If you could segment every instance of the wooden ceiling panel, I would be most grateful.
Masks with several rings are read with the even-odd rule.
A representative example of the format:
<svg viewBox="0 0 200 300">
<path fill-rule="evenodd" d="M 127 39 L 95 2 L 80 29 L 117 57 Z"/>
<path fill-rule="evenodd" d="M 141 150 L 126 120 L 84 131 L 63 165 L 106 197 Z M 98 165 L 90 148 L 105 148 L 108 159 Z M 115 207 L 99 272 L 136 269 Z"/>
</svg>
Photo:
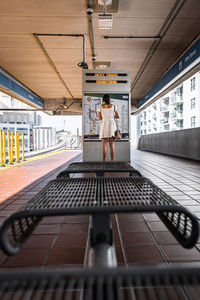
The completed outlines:
<svg viewBox="0 0 200 300">
<path fill-rule="evenodd" d="M 176 0 L 152 0 L 148 1 L 134 0 L 135 1 L 129 0 L 131 1 L 119 1 L 119 16 L 121 16 L 125 18 L 128 17 L 141 17 L 145 18 L 148 17 L 155 18 L 166 17 L 167 14 L 174 4 Z"/>
<path fill-rule="evenodd" d="M 143 97 L 148 91 L 160 78 L 168 69 L 173 63 L 174 61 L 174 57 L 176 57 L 177 58 L 180 54 L 180 49 L 160 49 L 155 52 L 149 63 L 146 67 L 140 78 L 134 88 L 132 92 L 134 98 L 138 98 L 139 99 Z M 162 59 L 159 58 L 162 57 Z"/>
<path fill-rule="evenodd" d="M 189 18 L 193 19 L 198 18 L 199 20 L 200 16 L 200 1 L 198 0 L 189 0 L 191 1 L 186 1 L 186 3 L 185 3 L 183 8 L 180 13 L 179 12 L 178 18 L 182 18 L 186 19 Z"/>
<path fill-rule="evenodd" d="M 97 48 L 96 51 L 98 53 L 97 60 L 103 61 L 106 60 L 118 62 L 118 61 L 122 61 L 126 62 L 128 59 L 128 61 L 132 61 L 136 63 L 139 62 L 140 64 L 142 59 L 143 60 L 148 51 L 144 50 L 138 50 L 140 49 L 134 51 L 131 49 L 117 49 L 117 55 L 114 55 L 113 57 L 113 53 L 114 49 L 105 49 L 100 51 L 99 52 Z"/>
<path fill-rule="evenodd" d="M 159 30 L 163 23 L 164 19 L 160 18 L 141 18 L 129 17 L 121 18 L 113 16 L 113 26 L 111 30 L 104 30 L 98 29 L 98 17 L 94 18 L 94 24 L 95 34 L 100 35 L 129 35 L 148 36 L 157 35 Z"/>
<path fill-rule="evenodd" d="M 0 48 L 11 48 L 30 49 L 38 49 L 38 44 L 36 41 L 36 40 L 32 34 L 14 34 L 0 33 Z"/>
<path fill-rule="evenodd" d="M 131 49 L 132 51 L 139 50 L 148 50 L 150 47 L 154 39 L 104 39 L 103 36 L 95 36 L 95 48 L 99 50 L 97 51 L 102 51 L 102 49 Z"/>
<path fill-rule="evenodd" d="M 112 69 L 129 69 L 131 74 L 131 83 L 135 80 L 152 46 L 154 39 L 104 39 L 104 35 L 125 36 L 129 35 L 136 36 L 156 36 L 169 17 L 171 22 L 167 30 L 158 47 L 154 52 L 132 92 L 132 97 L 140 99 L 152 86 L 155 82 L 174 62 L 184 51 L 199 32 L 200 24 L 200 17 L 199 0 L 180 1 L 176 0 L 150 0 L 146 1 L 136 0 L 119 0 L 119 12 L 113 14 L 113 28 L 109 30 L 98 30 L 98 14 L 93 13 L 94 47 L 97 61 L 110 61 Z M 54 98 L 71 97 L 57 75 L 36 39 L 32 33 L 59 34 L 86 34 L 86 61 L 89 67 L 92 68 L 92 56 L 87 13 L 87 0 L 61 0 L 57 1 L 37 0 L 32 1 L 22 0 L 1 0 L 0 17 L 0 65 L 41 97 L 48 98 Z M 82 45 L 82 38 L 39 36 L 47 52 L 69 88 L 74 97 L 82 98 L 82 70 L 76 65 L 83 60 Z M 182 7 L 174 20 L 169 16 L 175 4 Z M 181 2 L 185 5 L 180 6 Z"/>
<path fill-rule="evenodd" d="M 60 33 L 81 34 L 87 32 L 88 30 L 87 16 L 80 17 L 74 18 L 76 17 L 70 17 L 72 18 L 53 16 L 49 17 L 27 16 L 11 16 L 13 17 L 3 16 L 0 13 L 0 33 L 16 33 L 14 34 L 25 33 L 29 34 L 38 33 Z"/>
<path fill-rule="evenodd" d="M 183 19 L 177 19 L 173 22 L 173 26 L 170 27 L 168 31 L 168 35 L 174 36 L 174 39 L 176 39 L 176 36 L 189 36 L 194 37 L 199 34 L 200 30 L 200 18 L 198 19 L 190 19 L 187 18 Z"/>
<path fill-rule="evenodd" d="M 82 68 L 76 66 L 72 68 L 66 67 L 61 67 L 63 66 L 59 67 L 59 70 L 64 76 L 72 78 L 76 78 L 78 76 L 82 77 Z"/>
<path fill-rule="evenodd" d="M 22 65 L 20 64 L 27 65 L 33 65 L 37 64 L 38 66 L 45 65 L 48 63 L 47 59 L 42 52 L 41 49 L 24 49 L 6 48 L 0 48 L 0 60 L 5 66 L 7 63 L 11 63 L 14 65 Z"/>
<path fill-rule="evenodd" d="M 47 49 L 81 49 L 82 51 L 83 43 L 83 38 L 81 37 L 73 37 L 67 36 L 69 37 L 61 36 L 38 36 L 39 38 Z M 86 44 L 86 48 L 90 49 L 90 42 L 89 37 L 90 36 L 86 35 L 86 41 L 85 39 Z M 82 33 L 83 32 L 79 33 L 82 34 Z"/>
<path fill-rule="evenodd" d="M 41 16 L 56 16 L 54 15 L 63 16 L 79 16 L 85 13 L 85 12 L 87 8 L 87 2 L 82 0 L 58 0 L 60 1 L 53 0 L 49 1 L 45 0 L 33 0 L 35 1 L 29 0 L 31 1 L 23 0 L 1 0 L 1 9 L 0 13 L 3 15 L 18 15 Z"/>
<path fill-rule="evenodd" d="M 182 52 L 188 45 L 190 42 L 188 41 L 192 41 L 193 36 L 191 35 L 186 35 L 185 34 L 184 39 L 182 35 L 176 35 L 176 39 L 175 40 L 174 35 L 169 35 L 167 34 L 162 40 L 159 46 L 159 49 L 178 49 Z"/>
<path fill-rule="evenodd" d="M 63 66 L 67 65 L 65 66 L 74 67 L 70 65 L 72 64 L 75 64 L 81 61 L 82 59 L 83 54 L 82 53 L 82 49 L 51 49 L 47 48 L 47 51 L 49 55 L 53 60 L 56 64 L 58 67 L 59 65 Z"/>
</svg>

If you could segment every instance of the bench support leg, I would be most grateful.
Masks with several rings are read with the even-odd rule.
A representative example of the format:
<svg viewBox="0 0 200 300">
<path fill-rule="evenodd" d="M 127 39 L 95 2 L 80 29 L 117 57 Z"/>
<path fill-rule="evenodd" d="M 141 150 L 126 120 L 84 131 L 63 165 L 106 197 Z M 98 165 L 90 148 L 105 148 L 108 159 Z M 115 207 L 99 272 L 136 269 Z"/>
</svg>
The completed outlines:
<svg viewBox="0 0 200 300">
<path fill-rule="evenodd" d="M 115 249 L 113 245 L 113 236 L 111 224 L 110 219 L 110 215 L 108 214 L 94 214 L 92 217 L 92 224 L 89 244 L 90 244 L 87 263 L 88 267 L 113 267 L 117 266 L 117 263 Z"/>
</svg>

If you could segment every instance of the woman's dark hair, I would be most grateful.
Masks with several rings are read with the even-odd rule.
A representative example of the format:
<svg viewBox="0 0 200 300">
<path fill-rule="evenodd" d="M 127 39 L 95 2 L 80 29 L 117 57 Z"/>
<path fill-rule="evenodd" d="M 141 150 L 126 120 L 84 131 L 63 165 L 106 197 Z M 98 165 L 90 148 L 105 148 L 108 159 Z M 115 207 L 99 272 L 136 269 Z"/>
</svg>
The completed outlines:
<svg viewBox="0 0 200 300">
<path fill-rule="evenodd" d="M 110 96 L 108 94 L 104 94 L 106 95 L 103 95 L 103 102 L 105 102 L 105 104 L 110 104 Z"/>
</svg>

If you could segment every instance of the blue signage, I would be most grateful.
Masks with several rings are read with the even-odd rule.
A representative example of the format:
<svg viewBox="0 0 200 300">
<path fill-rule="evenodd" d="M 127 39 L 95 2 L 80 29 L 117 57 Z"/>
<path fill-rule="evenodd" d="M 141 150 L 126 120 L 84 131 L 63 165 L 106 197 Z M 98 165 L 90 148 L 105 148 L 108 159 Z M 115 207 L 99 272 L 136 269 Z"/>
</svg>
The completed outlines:
<svg viewBox="0 0 200 300">
<path fill-rule="evenodd" d="M 186 68 L 194 61 L 200 56 L 200 38 L 176 63 L 172 66 L 164 76 L 160 78 L 152 88 L 143 96 L 139 102 L 139 107 L 141 106 L 158 92 L 164 87 L 171 81 Z"/>
<path fill-rule="evenodd" d="M 24 86 L 19 82 L 13 78 L 12 80 L 12 76 L 5 71 L 2 72 L 0 68 L 0 85 L 2 85 L 3 86 L 26 99 L 39 106 L 42 108 L 44 108 L 44 100 L 35 94 L 30 90 Z"/>
</svg>

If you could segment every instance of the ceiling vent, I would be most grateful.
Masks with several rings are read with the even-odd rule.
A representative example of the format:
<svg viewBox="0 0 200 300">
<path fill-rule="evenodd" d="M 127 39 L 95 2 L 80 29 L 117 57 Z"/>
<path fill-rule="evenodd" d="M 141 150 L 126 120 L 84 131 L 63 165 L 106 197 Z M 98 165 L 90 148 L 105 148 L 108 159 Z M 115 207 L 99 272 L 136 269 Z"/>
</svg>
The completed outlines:
<svg viewBox="0 0 200 300">
<path fill-rule="evenodd" d="M 112 15 L 110 14 L 99 14 L 98 27 L 100 29 L 112 29 L 113 19 Z"/>
</svg>

